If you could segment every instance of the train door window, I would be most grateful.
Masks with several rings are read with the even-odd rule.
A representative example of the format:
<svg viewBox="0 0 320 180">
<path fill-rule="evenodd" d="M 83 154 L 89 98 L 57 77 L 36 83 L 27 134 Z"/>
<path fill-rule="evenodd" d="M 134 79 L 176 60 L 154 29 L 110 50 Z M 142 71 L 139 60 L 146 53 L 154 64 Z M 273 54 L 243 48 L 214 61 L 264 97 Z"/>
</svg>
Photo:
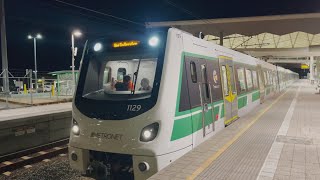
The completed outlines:
<svg viewBox="0 0 320 180">
<path fill-rule="evenodd" d="M 209 92 L 210 94 L 209 89 L 207 75 L 207 70 L 206 65 L 202 64 L 204 65 L 201 65 L 201 71 L 202 83 L 202 87 L 204 98 L 207 100 L 209 100 L 210 97 Z"/>
<path fill-rule="evenodd" d="M 230 95 L 228 94 L 229 92 L 228 84 L 227 80 L 228 82 L 227 77 L 226 66 L 221 66 L 221 71 L 222 77 L 221 75 L 223 83 L 223 87 L 224 95 L 226 96 Z"/>
<path fill-rule="evenodd" d="M 264 70 L 264 75 L 265 85 L 269 84 L 268 83 L 267 78 L 267 74 Z"/>
<path fill-rule="evenodd" d="M 237 70 L 238 80 L 240 87 L 240 92 L 245 92 L 246 90 L 246 85 L 245 81 L 244 68 L 238 68 Z"/>
<path fill-rule="evenodd" d="M 229 66 L 230 70 L 229 69 L 230 74 L 230 78 L 231 82 L 230 82 L 232 87 L 232 91 L 235 93 L 236 90 L 235 87 L 234 75 L 233 70 L 233 66 Z"/>
<path fill-rule="evenodd" d="M 124 76 L 126 75 L 126 68 L 118 68 L 117 76 L 117 80 L 120 81 L 122 81 Z"/>
<path fill-rule="evenodd" d="M 110 83 L 111 81 L 111 68 L 109 67 L 105 67 L 103 79 L 104 84 Z"/>
<path fill-rule="evenodd" d="M 193 83 L 197 83 L 197 76 L 196 65 L 192 60 L 190 63 L 190 70 L 191 78 Z"/>
<path fill-rule="evenodd" d="M 256 71 L 252 71 L 252 73 L 253 85 L 254 89 L 257 89 L 258 87 L 258 83 L 257 72 Z"/>
<path fill-rule="evenodd" d="M 252 89 L 253 85 L 252 79 L 251 70 L 246 69 L 246 77 L 248 90 Z"/>
</svg>

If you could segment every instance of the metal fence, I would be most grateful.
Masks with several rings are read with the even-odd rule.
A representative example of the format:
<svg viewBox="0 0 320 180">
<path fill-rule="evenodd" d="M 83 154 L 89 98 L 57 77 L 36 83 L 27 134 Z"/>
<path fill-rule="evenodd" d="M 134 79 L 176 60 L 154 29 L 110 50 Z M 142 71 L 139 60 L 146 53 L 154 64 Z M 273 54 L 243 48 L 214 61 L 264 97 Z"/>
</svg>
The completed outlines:
<svg viewBox="0 0 320 180">
<path fill-rule="evenodd" d="M 5 109 L 25 107 L 32 106 L 50 104 L 62 102 L 72 102 L 73 91 L 66 93 L 62 93 L 58 92 L 57 88 L 58 84 L 57 84 L 55 79 L 49 79 L 41 78 L 43 79 L 38 79 L 37 84 L 28 74 L 22 77 L 15 77 L 10 74 L 10 77 L 8 77 L 9 83 L 9 90 L 5 92 L 4 83 L 4 77 L 0 75 L 0 110 Z"/>
</svg>

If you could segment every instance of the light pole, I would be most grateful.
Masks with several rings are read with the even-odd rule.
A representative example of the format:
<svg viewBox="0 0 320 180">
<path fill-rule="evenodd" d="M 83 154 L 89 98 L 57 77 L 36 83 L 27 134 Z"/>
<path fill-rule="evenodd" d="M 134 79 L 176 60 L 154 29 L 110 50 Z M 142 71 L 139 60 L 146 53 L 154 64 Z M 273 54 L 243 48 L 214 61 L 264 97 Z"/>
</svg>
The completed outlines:
<svg viewBox="0 0 320 180">
<path fill-rule="evenodd" d="M 38 33 L 39 34 L 34 35 L 36 36 L 28 35 L 28 39 L 33 39 L 34 43 L 34 58 L 35 74 L 35 85 L 36 87 L 35 88 L 37 93 L 38 86 L 37 71 L 37 65 L 36 50 L 36 40 L 38 39 L 42 39 L 42 35 Z"/>
<path fill-rule="evenodd" d="M 76 82 L 75 75 L 75 54 L 76 56 L 75 52 L 74 41 L 74 37 L 79 37 L 83 34 L 78 30 L 74 30 L 76 31 L 73 31 L 71 35 L 72 47 L 71 46 L 72 50 L 72 77 L 74 88 L 73 86 L 73 90 L 74 92 Z"/>
</svg>

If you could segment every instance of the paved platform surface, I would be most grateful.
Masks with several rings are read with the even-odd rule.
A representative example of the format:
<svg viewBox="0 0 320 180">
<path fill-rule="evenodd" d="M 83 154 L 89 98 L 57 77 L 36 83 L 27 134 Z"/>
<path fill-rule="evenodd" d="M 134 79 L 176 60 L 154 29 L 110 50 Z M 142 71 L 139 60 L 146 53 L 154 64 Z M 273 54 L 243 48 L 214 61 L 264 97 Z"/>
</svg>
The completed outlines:
<svg viewBox="0 0 320 180">
<path fill-rule="evenodd" d="M 68 103 L 63 103 L 46 105 L 29 107 L 12 109 L 2 110 L 0 112 L 0 122 L 3 121 L 20 118 L 36 116 L 41 115 L 56 113 L 70 111 L 72 110 L 72 103 L 70 102 Z"/>
<path fill-rule="evenodd" d="M 285 92 L 268 99 L 265 103 L 257 107 L 255 110 L 244 116 L 211 138 L 149 179 L 211 179 L 224 180 L 228 179 L 243 180 L 301 179 L 311 179 L 320 180 L 320 94 L 316 94 L 314 87 L 309 84 L 307 80 L 300 80 L 295 83 Z"/>
</svg>

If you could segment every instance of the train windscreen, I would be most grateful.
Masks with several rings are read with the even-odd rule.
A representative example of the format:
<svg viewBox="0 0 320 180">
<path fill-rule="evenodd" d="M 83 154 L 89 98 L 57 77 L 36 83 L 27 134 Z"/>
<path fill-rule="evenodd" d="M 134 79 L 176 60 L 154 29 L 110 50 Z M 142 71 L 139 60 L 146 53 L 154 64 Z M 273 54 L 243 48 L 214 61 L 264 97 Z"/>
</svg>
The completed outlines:
<svg viewBox="0 0 320 180">
<path fill-rule="evenodd" d="M 113 101 L 124 100 L 133 100 L 147 98 L 151 96 L 157 64 L 157 52 L 153 52 L 156 54 L 146 52 L 142 54 L 120 56 L 112 55 L 107 55 L 101 59 L 94 59 L 90 61 L 84 85 L 84 90 L 82 94 L 84 98 L 99 100 L 109 100 Z"/>
<path fill-rule="evenodd" d="M 107 120 L 122 120 L 139 115 L 153 107 L 157 101 L 159 88 L 160 84 L 166 43 L 166 32 L 148 34 L 127 40 L 120 39 L 120 40 L 101 39 L 93 42 L 88 46 L 88 50 L 85 51 L 76 92 L 75 97 L 75 106 L 84 114 L 92 118 Z"/>
</svg>

